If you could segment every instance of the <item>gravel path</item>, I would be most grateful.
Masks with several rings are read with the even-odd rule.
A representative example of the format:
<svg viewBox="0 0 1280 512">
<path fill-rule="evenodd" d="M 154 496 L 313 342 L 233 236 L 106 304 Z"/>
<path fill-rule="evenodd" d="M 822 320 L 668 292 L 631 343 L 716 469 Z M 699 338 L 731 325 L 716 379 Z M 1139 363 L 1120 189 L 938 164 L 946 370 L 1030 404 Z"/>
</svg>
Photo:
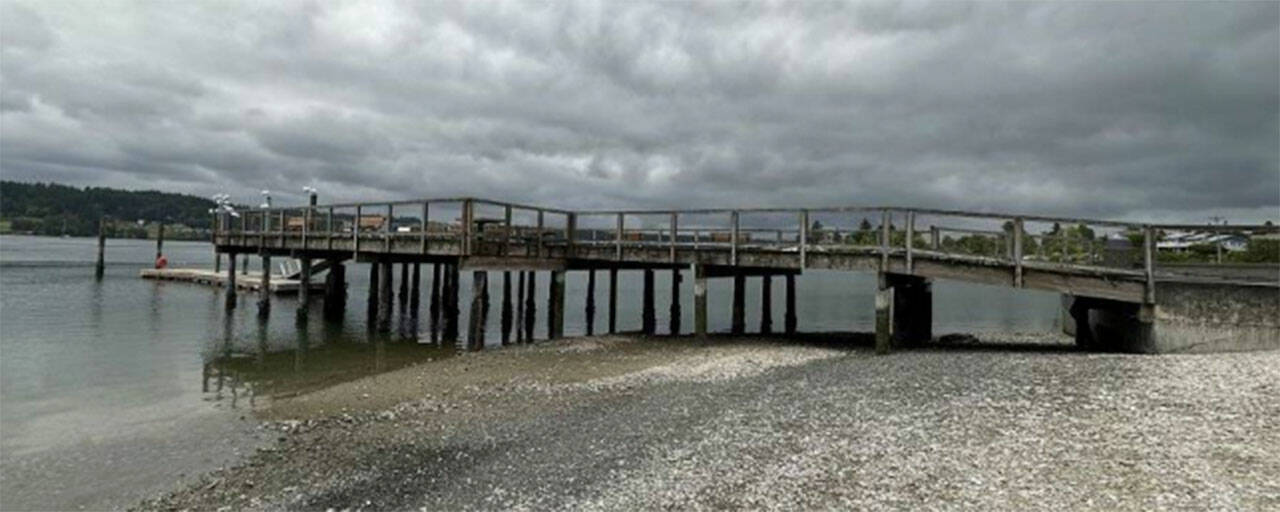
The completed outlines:
<svg viewBox="0 0 1280 512">
<path fill-rule="evenodd" d="M 1056 336 L 982 336 L 994 343 L 1030 342 L 1017 350 L 966 341 L 877 357 L 866 346 L 846 347 L 781 340 L 717 339 L 711 343 L 600 338 L 475 354 L 403 370 L 380 382 L 389 394 L 406 393 L 418 398 L 392 407 L 324 414 L 323 418 L 269 423 L 281 440 L 241 466 L 212 474 L 200 483 L 142 504 L 143 509 L 353 509 L 357 510 L 753 508 L 980 509 L 1280 509 L 1280 352 L 1181 356 L 1151 356 L 1079 353 L 1060 345 Z M 328 392 L 333 404 L 346 394 L 366 395 L 370 383 L 353 383 Z"/>
</svg>

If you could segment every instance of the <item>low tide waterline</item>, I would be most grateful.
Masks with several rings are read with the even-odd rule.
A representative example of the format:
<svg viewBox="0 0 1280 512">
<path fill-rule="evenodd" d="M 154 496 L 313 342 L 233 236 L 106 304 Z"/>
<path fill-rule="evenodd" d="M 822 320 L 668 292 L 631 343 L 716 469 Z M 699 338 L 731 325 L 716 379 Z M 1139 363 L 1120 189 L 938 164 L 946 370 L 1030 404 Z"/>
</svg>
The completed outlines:
<svg viewBox="0 0 1280 512">
<path fill-rule="evenodd" d="M 163 434 L 182 422 L 209 424 L 244 415 L 258 402 L 450 355 L 454 349 L 429 345 L 427 313 L 431 266 L 422 267 L 422 296 L 416 326 L 411 312 L 397 307 L 392 335 L 370 334 L 364 321 L 369 265 L 349 266 L 347 311 L 342 323 L 326 323 L 321 316 L 321 297 L 315 297 L 306 325 L 295 323 L 296 297 L 273 297 L 270 316 L 264 325 L 257 317 L 256 295 L 242 293 L 239 307 L 229 317 L 223 312 L 223 290 L 185 283 L 148 281 L 138 278 L 138 270 L 152 265 L 155 249 L 154 240 L 108 240 L 106 278 L 100 282 L 93 278 L 95 239 L 4 236 L 0 240 L 0 445 L 4 458 L 6 487 L 14 482 L 14 463 L 47 452 L 102 445 L 154 432 Z M 1057 294 L 941 281 L 934 284 L 934 332 L 1047 331 L 1056 329 Z M 809 271 L 797 279 L 797 314 L 802 331 L 872 331 L 874 274 Z M 619 274 L 618 328 L 625 331 L 640 329 L 641 271 L 624 271 Z M 209 243 L 169 241 L 163 246 L 171 267 L 213 267 L 214 254 Z M 567 278 L 565 334 L 584 334 L 585 272 L 570 272 Z M 716 279 L 709 284 L 710 329 L 728 331 L 732 280 Z M 498 272 L 489 278 L 491 303 L 487 344 L 498 344 L 503 279 Z M 656 307 L 658 332 L 667 332 L 671 287 L 671 271 L 657 272 Z M 750 278 L 747 291 L 747 327 L 753 332 L 759 324 L 760 278 Z M 597 272 L 597 333 L 606 329 L 608 272 Z M 683 331 L 692 329 L 692 274 L 685 270 L 681 293 Z M 547 273 L 538 274 L 538 338 L 545 337 Z M 782 328 L 784 286 L 775 278 L 773 303 L 774 329 Z M 470 274 L 463 272 L 461 303 L 464 327 L 470 298 Z M 129 466 L 153 463 L 147 457 L 124 459 L 104 470 L 127 471 Z M 90 496 L 77 504 L 112 503 Z M 398 265 L 394 274 L 398 291 L 401 272 Z M 251 269 L 258 270 L 258 258 L 250 257 Z"/>
</svg>

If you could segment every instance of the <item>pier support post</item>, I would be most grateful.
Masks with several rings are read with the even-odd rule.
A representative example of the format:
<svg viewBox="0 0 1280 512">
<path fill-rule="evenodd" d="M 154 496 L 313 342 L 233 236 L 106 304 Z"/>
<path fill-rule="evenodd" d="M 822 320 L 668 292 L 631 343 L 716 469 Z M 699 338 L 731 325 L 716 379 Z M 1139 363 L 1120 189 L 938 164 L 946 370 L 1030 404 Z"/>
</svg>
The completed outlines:
<svg viewBox="0 0 1280 512">
<path fill-rule="evenodd" d="M 708 328 L 707 279 L 705 269 L 701 264 L 695 264 L 693 269 L 694 275 L 694 331 L 696 336 L 702 338 L 706 338 Z"/>
<path fill-rule="evenodd" d="M 446 264 L 445 270 L 446 274 L 445 280 L 444 305 L 444 342 L 457 343 L 459 334 L 459 292 L 460 282 L 459 268 L 457 263 Z"/>
<path fill-rule="evenodd" d="M 655 331 L 656 315 L 654 304 L 654 271 L 646 268 L 643 272 L 642 323 L 642 333 L 647 336 L 653 335 Z"/>
<path fill-rule="evenodd" d="M 329 261 L 329 269 L 327 274 L 324 301 L 324 317 L 328 320 L 336 320 L 342 318 L 342 312 L 345 306 L 345 264 L 335 258 Z"/>
<path fill-rule="evenodd" d="M 271 303 L 270 302 L 271 289 L 270 284 L 271 273 L 270 254 L 263 253 L 261 259 L 263 271 L 262 270 L 259 292 L 258 313 L 260 317 L 265 317 L 269 315 Z"/>
<path fill-rule="evenodd" d="M 296 314 L 297 322 L 304 323 L 308 320 L 309 314 L 309 309 L 312 267 L 312 260 L 308 257 L 304 257 L 300 259 L 301 269 L 299 281 L 298 299 L 298 308 Z"/>
<path fill-rule="evenodd" d="M 517 279 L 517 289 L 514 302 L 515 310 L 515 320 L 514 325 L 516 337 L 516 344 L 523 343 L 525 339 L 524 334 L 524 317 L 525 275 L 526 271 L 519 271 Z"/>
<path fill-rule="evenodd" d="M 414 262 L 412 268 L 410 286 L 410 306 L 411 316 L 416 319 L 420 308 L 420 282 L 421 276 L 420 263 Z"/>
<path fill-rule="evenodd" d="M 407 304 L 408 296 L 409 272 L 409 263 L 401 263 L 401 277 L 399 287 L 399 292 L 397 296 L 398 303 L 402 307 Z"/>
<path fill-rule="evenodd" d="M 500 324 L 501 324 L 501 342 L 503 346 L 511 344 L 511 332 L 513 321 L 513 314 L 511 288 L 511 275 L 510 271 L 504 271 L 502 275 L 503 279 L 502 288 L 502 300 Z"/>
<path fill-rule="evenodd" d="M 680 299 L 680 285 L 682 281 L 682 277 L 679 269 L 672 269 L 671 294 L 671 301 L 669 313 L 669 333 L 673 336 L 679 336 L 681 329 L 681 325 L 682 315 Z"/>
<path fill-rule="evenodd" d="M 528 287 L 527 287 L 524 307 L 525 311 L 524 320 L 525 340 L 528 344 L 534 342 L 534 330 L 536 322 L 536 272 L 530 271 L 528 274 Z"/>
<path fill-rule="evenodd" d="M 381 332 L 390 332 L 390 319 L 392 311 L 392 292 L 394 269 L 394 265 L 388 260 L 384 260 L 378 263 L 381 267 L 380 271 L 381 279 L 379 283 L 378 296 L 377 328 Z"/>
<path fill-rule="evenodd" d="M 380 265 L 376 262 L 370 263 L 369 276 L 369 284 L 367 294 L 366 319 L 366 326 L 368 330 L 375 330 L 378 316 L 378 295 L 380 276 L 379 277 Z"/>
<path fill-rule="evenodd" d="M 795 277 L 792 273 L 785 276 L 785 304 L 784 325 L 785 333 L 789 335 L 795 335 L 797 328 L 796 298 L 795 295 Z"/>
<path fill-rule="evenodd" d="M 766 273 L 761 279 L 761 308 L 760 331 L 763 334 L 772 334 L 772 276 Z"/>
<path fill-rule="evenodd" d="M 745 332 L 745 276 L 741 273 L 735 270 L 733 278 L 733 292 L 732 303 L 731 326 L 731 334 L 740 335 Z"/>
<path fill-rule="evenodd" d="M 439 263 L 432 263 L 432 278 L 429 303 L 430 339 L 432 343 L 439 343 L 440 323 L 441 275 L 441 267 Z"/>
<path fill-rule="evenodd" d="M 608 309 L 608 334 L 614 334 L 617 332 L 617 299 L 618 277 L 618 268 L 609 268 L 609 286 Z"/>
<path fill-rule="evenodd" d="M 225 310 L 228 314 L 235 309 L 237 304 L 236 262 L 235 253 L 230 253 L 228 260 L 228 272 L 226 286 Z"/>
<path fill-rule="evenodd" d="M 548 306 L 548 339 L 557 339 L 563 337 L 564 308 L 565 290 L 565 271 L 551 271 L 551 280 L 549 286 L 550 298 Z"/>
<path fill-rule="evenodd" d="M 587 270 L 588 281 L 585 302 L 585 314 L 586 336 L 594 336 L 594 328 L 596 307 L 595 303 L 596 273 L 594 269 Z"/>
<path fill-rule="evenodd" d="M 247 276 L 249 271 L 249 263 L 250 259 L 248 254 L 244 254 L 242 262 L 241 274 Z"/>
<path fill-rule="evenodd" d="M 474 271 L 472 282 L 473 287 L 467 341 L 468 347 L 472 350 L 482 350 L 485 345 L 485 333 L 488 309 L 488 285 L 487 281 L 488 273 L 484 271 Z"/>
<path fill-rule="evenodd" d="M 924 277 L 901 274 L 879 273 L 879 288 L 876 299 L 876 352 L 882 354 L 887 353 L 895 347 L 925 342 L 931 338 L 932 308 L 931 283 Z"/>
</svg>

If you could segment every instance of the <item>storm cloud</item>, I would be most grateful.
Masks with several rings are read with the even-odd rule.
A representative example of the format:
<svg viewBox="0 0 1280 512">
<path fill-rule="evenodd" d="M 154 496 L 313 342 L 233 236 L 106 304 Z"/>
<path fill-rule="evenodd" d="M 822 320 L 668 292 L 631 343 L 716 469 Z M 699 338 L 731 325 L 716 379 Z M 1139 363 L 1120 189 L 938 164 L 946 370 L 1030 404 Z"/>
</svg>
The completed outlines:
<svg viewBox="0 0 1280 512">
<path fill-rule="evenodd" d="M 224 191 L 249 204 L 264 187 L 293 203 L 308 184 L 333 201 L 470 195 L 573 208 L 883 204 L 1133 219 L 1200 221 L 1213 214 L 1244 222 L 1280 218 L 1280 3 L 1139 3 L 535 2 L 32 2 L 3 0 L 0 20 L 0 173 L 6 179 L 170 190 L 206 195 Z"/>
</svg>

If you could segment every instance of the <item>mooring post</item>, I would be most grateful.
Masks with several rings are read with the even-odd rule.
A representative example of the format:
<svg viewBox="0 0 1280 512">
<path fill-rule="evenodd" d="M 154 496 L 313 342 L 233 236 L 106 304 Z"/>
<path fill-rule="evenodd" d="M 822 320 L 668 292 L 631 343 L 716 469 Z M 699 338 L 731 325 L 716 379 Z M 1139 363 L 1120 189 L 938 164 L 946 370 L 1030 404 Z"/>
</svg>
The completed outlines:
<svg viewBox="0 0 1280 512">
<path fill-rule="evenodd" d="M 503 346 L 511 344 L 511 332 L 513 321 L 512 296 L 511 293 L 511 275 L 510 271 L 504 271 L 502 275 L 503 276 L 502 291 L 502 303 L 500 315 L 501 331 L 501 342 Z"/>
<path fill-rule="evenodd" d="M 617 299 L 618 277 L 618 268 L 609 268 L 609 281 L 608 314 L 608 334 L 616 334 L 617 318 Z"/>
<path fill-rule="evenodd" d="M 160 222 L 158 225 L 156 245 L 156 255 L 155 260 L 157 269 L 159 266 L 159 262 L 163 255 L 164 227 L 164 223 Z"/>
<path fill-rule="evenodd" d="M 566 271 L 558 271 L 551 272 L 549 312 L 548 329 L 548 337 L 551 339 L 557 339 L 563 337 L 564 308 Z"/>
<path fill-rule="evenodd" d="M 654 334 L 656 321 L 656 314 L 654 304 L 654 274 L 652 269 L 643 269 L 643 276 L 642 317 L 642 331 L 644 335 L 649 336 Z"/>
<path fill-rule="evenodd" d="M 473 287 L 472 296 L 472 302 L 470 311 L 467 344 L 471 350 L 480 350 L 484 348 L 485 342 L 485 329 L 487 321 L 488 300 L 487 283 L 488 272 L 484 271 L 474 271 L 472 282 Z"/>
<path fill-rule="evenodd" d="M 304 256 L 300 261 L 301 265 L 298 295 L 299 299 L 296 314 L 296 319 L 300 322 L 306 323 L 309 315 L 310 289 L 312 268 L 312 259 Z"/>
<path fill-rule="evenodd" d="M 261 257 L 262 266 L 263 270 L 261 276 L 259 291 L 258 313 L 260 317 L 268 317 L 270 309 L 270 303 L 271 287 L 270 283 L 271 275 L 271 270 L 270 255 L 264 252 Z"/>
<path fill-rule="evenodd" d="M 95 279 L 100 280 L 104 279 L 105 269 L 105 250 L 106 232 L 105 228 L 106 224 L 105 218 L 100 218 L 98 228 L 97 251 L 97 258 L 95 266 Z"/>
<path fill-rule="evenodd" d="M 785 274 L 785 303 L 784 326 L 785 333 L 789 335 L 795 335 L 797 328 L 796 298 L 795 295 L 795 276 L 792 274 Z"/>
<path fill-rule="evenodd" d="M 694 332 L 697 337 L 704 338 L 707 336 L 708 321 L 707 292 L 707 279 L 704 265 L 696 264 L 693 266 L 694 280 Z"/>
<path fill-rule="evenodd" d="M 595 310 L 596 312 L 595 302 L 596 272 L 594 268 L 587 271 L 588 279 L 586 296 L 585 301 L 585 313 L 586 335 L 590 336 L 594 335 Z"/>
<path fill-rule="evenodd" d="M 771 305 L 772 297 L 772 276 L 767 273 L 762 276 L 761 286 L 762 284 L 760 331 L 763 334 L 772 334 L 772 309 Z"/>
<path fill-rule="evenodd" d="M 517 271 L 517 289 L 514 302 L 515 312 L 515 320 L 514 325 L 517 344 L 524 342 L 524 304 L 523 304 L 525 293 L 525 271 Z"/>
<path fill-rule="evenodd" d="M 378 263 L 381 267 L 380 271 L 381 277 L 379 284 L 378 297 L 378 303 L 377 326 L 380 332 L 390 332 L 390 319 L 392 311 L 392 289 L 394 278 L 394 264 L 386 259 L 384 259 Z"/>
<path fill-rule="evenodd" d="M 441 267 L 440 263 L 432 263 L 432 280 L 429 301 L 430 333 L 430 339 L 432 343 L 439 343 L 440 324 L 439 326 L 441 308 Z"/>
<path fill-rule="evenodd" d="M 237 302 L 236 263 L 235 253 L 230 253 L 228 260 L 228 270 L 226 287 L 225 311 L 229 313 L 236 308 Z"/>
<path fill-rule="evenodd" d="M 534 340 L 534 330 L 536 322 L 536 272 L 531 270 L 528 274 L 528 285 L 525 298 L 525 312 L 524 316 L 525 342 L 531 344 Z"/>
<path fill-rule="evenodd" d="M 675 336 L 679 335 L 681 330 L 681 319 L 682 313 L 680 299 L 680 286 L 682 279 L 681 273 L 679 268 L 672 268 L 671 295 L 671 301 L 669 313 L 669 331 L 670 335 Z"/>
<path fill-rule="evenodd" d="M 375 330 L 377 326 L 378 312 L 378 296 L 380 276 L 379 275 L 380 267 L 379 263 L 375 261 L 370 264 L 369 275 L 369 283 L 367 295 L 366 322 L 367 329 L 371 330 Z"/>
<path fill-rule="evenodd" d="M 739 335 L 745 333 L 745 277 L 740 270 L 735 268 L 733 279 L 733 289 L 731 323 L 731 333 Z"/>
</svg>

